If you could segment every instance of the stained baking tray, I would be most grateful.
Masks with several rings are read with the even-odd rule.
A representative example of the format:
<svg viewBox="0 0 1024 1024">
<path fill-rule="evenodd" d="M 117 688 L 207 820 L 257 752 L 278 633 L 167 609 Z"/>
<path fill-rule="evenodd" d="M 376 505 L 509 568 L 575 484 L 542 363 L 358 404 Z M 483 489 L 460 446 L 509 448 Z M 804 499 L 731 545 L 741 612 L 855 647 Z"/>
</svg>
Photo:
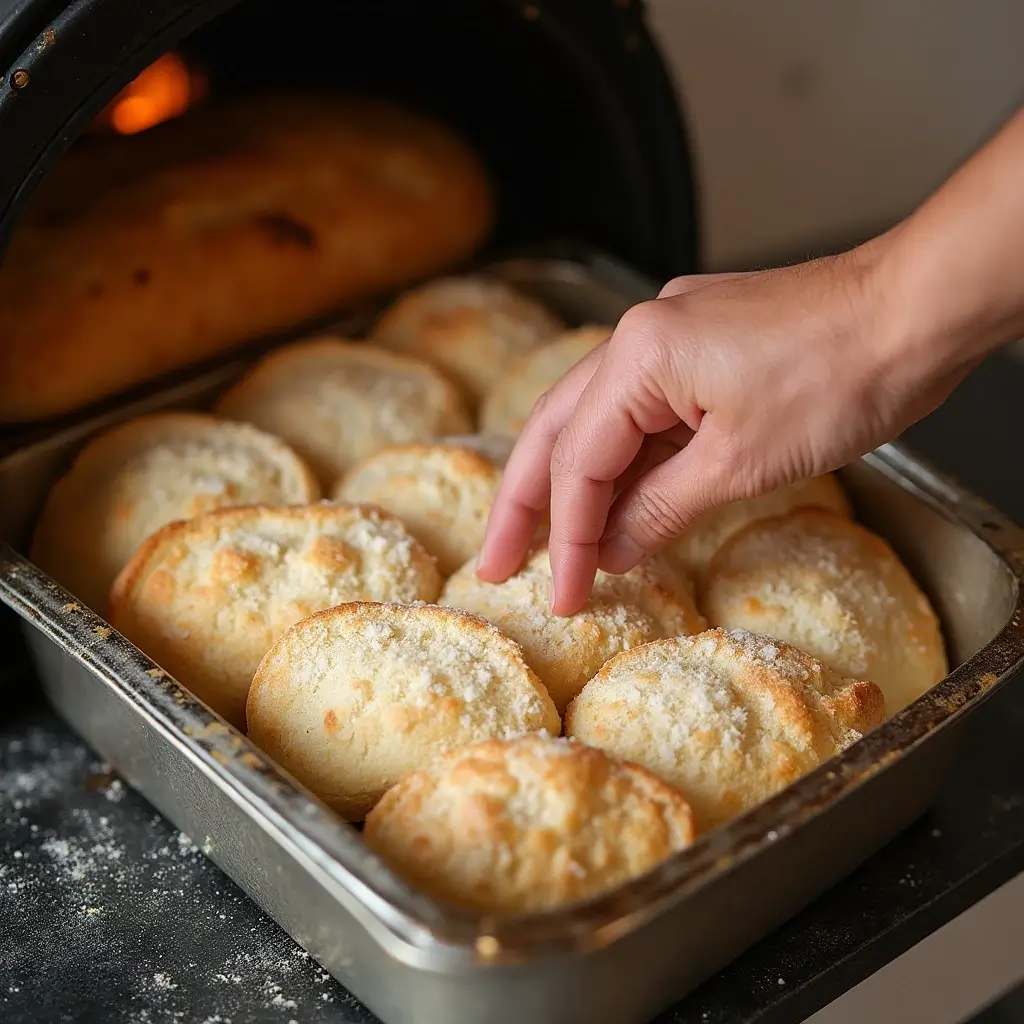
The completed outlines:
<svg viewBox="0 0 1024 1024">
<path fill-rule="evenodd" d="M 128 416 L 159 408 L 204 405 L 245 367 L 238 359 L 15 448 L 0 460 L 0 599 L 21 615 L 29 649 L 52 705 L 93 747 L 185 833 L 333 975 L 389 1024 L 525 1024 L 640 1024 L 682 996 L 855 867 L 926 810 L 937 791 L 967 715 L 1024 665 L 1024 532 L 898 446 L 887 446 L 841 472 L 860 519 L 892 542 L 931 598 L 942 620 L 953 670 L 943 682 L 838 757 L 748 814 L 703 838 L 646 876 L 587 903 L 521 918 L 492 920 L 443 905 L 405 886 L 364 846 L 357 830 L 345 824 L 111 628 L 18 554 L 47 487 L 90 434 Z M 626 307 L 653 294 L 653 287 L 614 261 L 590 255 L 584 258 L 521 258 L 492 265 L 491 271 L 542 297 L 571 321 L 613 321 Z"/>
</svg>

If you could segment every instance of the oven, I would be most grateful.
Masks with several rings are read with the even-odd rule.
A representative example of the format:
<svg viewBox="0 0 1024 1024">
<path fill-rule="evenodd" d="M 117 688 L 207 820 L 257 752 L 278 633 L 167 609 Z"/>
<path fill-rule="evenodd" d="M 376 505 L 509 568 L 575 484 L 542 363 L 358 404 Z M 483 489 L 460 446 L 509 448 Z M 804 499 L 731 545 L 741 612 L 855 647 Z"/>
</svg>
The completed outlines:
<svg viewBox="0 0 1024 1024">
<path fill-rule="evenodd" d="M 837 758 L 743 818 L 707 836 L 648 875 L 581 906 L 504 922 L 453 911 L 410 889 L 371 856 L 357 833 L 279 771 L 266 757 L 30 563 L 21 550 L 45 489 L 89 435 L 139 412 L 205 405 L 248 364 L 242 348 L 47 422 L 7 426 L 0 434 L 1 539 L 0 600 L 8 607 L 3 626 L 25 645 L 55 709 L 329 971 L 388 1024 L 419 1021 L 574 1024 L 649 1020 L 842 877 L 927 809 L 953 752 L 963 719 L 1024 664 L 1024 537 L 1006 519 L 898 447 L 888 447 L 843 472 L 863 521 L 889 539 L 925 586 L 943 621 L 955 668 L 944 682 Z M 270 87 L 373 95 L 424 112 L 454 129 L 480 157 L 495 188 L 496 216 L 485 245 L 471 263 L 547 300 L 567 321 L 610 319 L 657 292 L 654 282 L 697 269 L 697 205 L 685 122 L 637 0 L 551 0 L 535 3 L 438 0 L 244 0 L 237 2 L 15 0 L 0 7 L 0 245 L 6 246 L 37 188 L 66 152 L 103 136 L 141 134 L 197 105 Z M 357 330 L 362 310 L 336 310 L 331 315 Z"/>
</svg>

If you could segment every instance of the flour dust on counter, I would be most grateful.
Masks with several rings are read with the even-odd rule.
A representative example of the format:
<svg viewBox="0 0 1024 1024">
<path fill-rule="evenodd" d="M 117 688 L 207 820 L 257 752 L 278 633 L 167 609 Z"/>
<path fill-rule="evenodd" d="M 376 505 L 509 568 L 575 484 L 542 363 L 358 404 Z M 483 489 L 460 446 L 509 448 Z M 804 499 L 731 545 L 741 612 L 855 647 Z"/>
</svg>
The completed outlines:
<svg viewBox="0 0 1024 1024">
<path fill-rule="evenodd" d="M 0 1017 L 6 1024 L 62 1022 L 116 1024 L 285 1024 L 299 1020 L 316 1024 L 372 1024 L 376 1019 L 256 907 L 202 852 L 193 841 L 166 821 L 51 716 L 41 712 L 0 728 L 0 959 L 6 967 L 0 987 Z M 127 914 L 135 925 L 129 935 L 123 925 Z"/>
</svg>

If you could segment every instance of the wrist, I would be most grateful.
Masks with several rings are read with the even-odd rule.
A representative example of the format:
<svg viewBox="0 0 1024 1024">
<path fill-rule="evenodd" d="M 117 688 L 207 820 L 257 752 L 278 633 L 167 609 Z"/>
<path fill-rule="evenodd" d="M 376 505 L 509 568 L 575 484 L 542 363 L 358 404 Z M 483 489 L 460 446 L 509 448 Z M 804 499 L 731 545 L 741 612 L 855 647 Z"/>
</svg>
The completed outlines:
<svg viewBox="0 0 1024 1024">
<path fill-rule="evenodd" d="M 1024 336 L 1024 191 L 1019 185 L 1024 168 L 1024 111 L 911 216 L 868 246 L 871 251 L 871 293 L 879 315 L 882 334 L 894 357 L 913 360 L 940 376 L 964 372 L 997 348 Z"/>
</svg>

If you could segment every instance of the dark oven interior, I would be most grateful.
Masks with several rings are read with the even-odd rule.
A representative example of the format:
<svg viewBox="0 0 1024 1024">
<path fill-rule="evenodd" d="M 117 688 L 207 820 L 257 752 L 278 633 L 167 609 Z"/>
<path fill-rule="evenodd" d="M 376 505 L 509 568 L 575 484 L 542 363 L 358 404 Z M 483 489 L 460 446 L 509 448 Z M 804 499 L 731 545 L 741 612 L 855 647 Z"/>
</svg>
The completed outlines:
<svg viewBox="0 0 1024 1024">
<path fill-rule="evenodd" d="M 80 2 L 57 12 L 41 0 L 0 11 L 0 71 L 7 70 L 0 91 L 0 130 L 5 156 L 0 172 L 0 242 L 9 231 L 20 207 L 53 159 L 84 130 L 105 102 L 162 52 L 173 48 L 201 68 L 212 94 L 297 84 L 388 97 L 440 117 L 458 130 L 483 157 L 498 188 L 500 215 L 492 246 L 500 249 L 568 239 L 605 249 L 658 278 L 694 270 L 697 240 L 691 175 L 681 112 L 636 0 L 554 0 L 531 3 L 466 0 L 244 0 L 240 3 Z"/>
</svg>

